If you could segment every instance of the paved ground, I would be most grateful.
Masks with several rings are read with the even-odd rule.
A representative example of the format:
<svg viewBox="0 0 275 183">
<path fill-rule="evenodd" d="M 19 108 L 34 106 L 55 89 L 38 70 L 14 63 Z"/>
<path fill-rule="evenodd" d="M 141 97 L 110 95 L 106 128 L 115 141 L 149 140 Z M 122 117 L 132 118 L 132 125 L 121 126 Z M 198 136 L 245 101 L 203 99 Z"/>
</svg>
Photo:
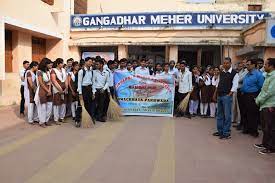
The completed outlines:
<svg viewBox="0 0 275 183">
<path fill-rule="evenodd" d="M 215 128 L 215 120 L 195 118 L 191 120 L 183 118 L 137 117 L 125 117 L 122 122 L 110 122 L 103 124 L 98 124 L 92 129 L 76 129 L 72 124 L 68 123 L 61 126 L 53 126 L 46 129 L 22 123 L 11 109 L 0 109 L 0 125 L 4 124 L 11 119 L 16 126 L 0 130 L 0 183 L 68 183 L 72 182 L 79 183 L 203 183 L 275 183 L 275 155 L 260 155 L 252 145 L 260 140 L 233 131 L 232 139 L 226 141 L 217 139 L 211 135 Z"/>
</svg>

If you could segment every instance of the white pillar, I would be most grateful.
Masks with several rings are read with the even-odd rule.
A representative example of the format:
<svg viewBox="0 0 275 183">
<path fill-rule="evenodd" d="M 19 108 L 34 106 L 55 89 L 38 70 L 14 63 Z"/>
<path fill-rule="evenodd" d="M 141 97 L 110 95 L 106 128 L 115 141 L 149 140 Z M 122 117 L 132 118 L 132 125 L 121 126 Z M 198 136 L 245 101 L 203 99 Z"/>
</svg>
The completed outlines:
<svg viewBox="0 0 275 183">
<path fill-rule="evenodd" d="M 169 47 L 169 61 L 174 60 L 177 64 L 178 60 L 178 46 L 177 45 L 173 45 Z"/>
<path fill-rule="evenodd" d="M 118 58 L 119 60 L 123 58 L 128 58 L 128 46 L 126 45 L 119 45 L 118 48 Z"/>
<path fill-rule="evenodd" d="M 4 21 L 2 17 L 0 17 L 0 80 L 4 80 L 5 78 L 5 32 Z"/>
</svg>

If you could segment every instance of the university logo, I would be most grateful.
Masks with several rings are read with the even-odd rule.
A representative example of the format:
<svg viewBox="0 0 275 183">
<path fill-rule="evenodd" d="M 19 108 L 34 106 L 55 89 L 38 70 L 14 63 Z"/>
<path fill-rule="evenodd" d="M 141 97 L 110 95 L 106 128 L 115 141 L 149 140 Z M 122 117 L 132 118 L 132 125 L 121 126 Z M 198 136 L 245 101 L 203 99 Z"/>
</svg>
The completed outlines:
<svg viewBox="0 0 275 183">
<path fill-rule="evenodd" d="M 273 25 L 271 29 L 271 34 L 272 38 L 275 38 L 275 25 Z"/>
<path fill-rule="evenodd" d="M 82 18 L 77 16 L 78 17 L 74 17 L 73 20 L 73 25 L 77 27 L 82 25 Z"/>
</svg>

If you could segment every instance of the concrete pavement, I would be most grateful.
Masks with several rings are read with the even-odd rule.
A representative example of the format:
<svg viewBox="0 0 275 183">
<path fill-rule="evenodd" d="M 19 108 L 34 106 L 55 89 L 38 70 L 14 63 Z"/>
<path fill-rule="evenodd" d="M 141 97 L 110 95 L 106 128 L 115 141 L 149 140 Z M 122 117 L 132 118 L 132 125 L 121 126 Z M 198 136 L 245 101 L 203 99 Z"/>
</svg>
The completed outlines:
<svg viewBox="0 0 275 183">
<path fill-rule="evenodd" d="M 0 180 L 4 183 L 50 183 L 68 183 L 72 182 L 83 183 L 180 183 L 252 183 L 275 183 L 275 155 L 260 155 L 252 144 L 260 142 L 260 138 L 256 139 L 239 133 L 233 130 L 231 140 L 221 140 L 211 135 L 215 128 L 215 121 L 211 119 L 192 118 L 192 120 L 183 118 L 149 117 L 126 117 L 120 122 L 98 123 L 94 129 L 76 129 L 70 122 L 59 126 L 52 126 L 44 129 L 21 122 L 9 129 L 1 130 L 0 137 Z M 0 110 L 0 120 L 2 114 Z"/>
</svg>

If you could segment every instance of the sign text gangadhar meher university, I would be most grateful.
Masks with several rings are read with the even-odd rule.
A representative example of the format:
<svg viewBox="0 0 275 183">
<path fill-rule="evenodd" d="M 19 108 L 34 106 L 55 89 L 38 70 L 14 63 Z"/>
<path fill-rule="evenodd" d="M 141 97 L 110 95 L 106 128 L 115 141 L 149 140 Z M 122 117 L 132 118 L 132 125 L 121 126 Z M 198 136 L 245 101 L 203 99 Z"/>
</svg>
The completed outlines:
<svg viewBox="0 0 275 183">
<path fill-rule="evenodd" d="M 124 14 L 116 14 L 82 15 L 71 15 L 71 29 L 82 29 L 105 28 L 132 28 L 169 27 L 174 27 L 178 28 L 185 27 L 210 27 L 208 26 L 217 27 L 242 27 L 253 23 L 259 20 L 270 16 L 270 14 L 266 12 L 248 12 L 214 13 L 210 12 L 190 13 L 168 13 L 146 13 Z"/>
</svg>

